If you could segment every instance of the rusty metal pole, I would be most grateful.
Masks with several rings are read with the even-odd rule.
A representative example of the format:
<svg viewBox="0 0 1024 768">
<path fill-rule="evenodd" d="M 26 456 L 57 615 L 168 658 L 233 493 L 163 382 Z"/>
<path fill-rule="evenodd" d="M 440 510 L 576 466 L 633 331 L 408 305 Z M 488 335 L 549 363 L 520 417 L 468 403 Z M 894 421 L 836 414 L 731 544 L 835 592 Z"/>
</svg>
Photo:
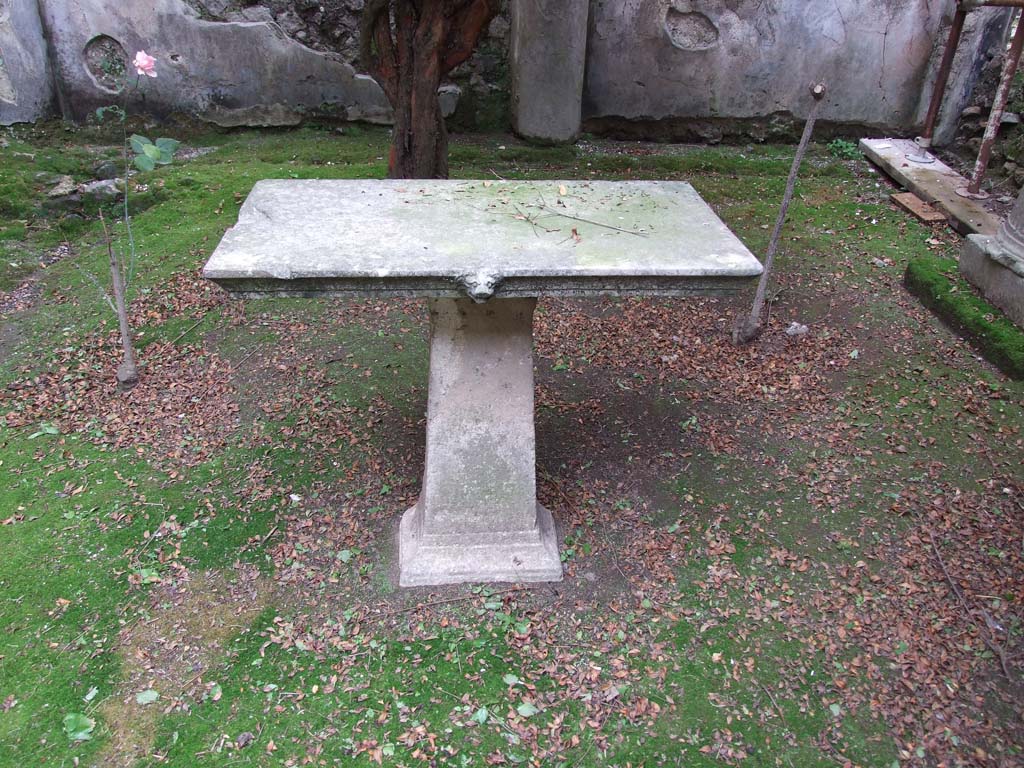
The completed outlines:
<svg viewBox="0 0 1024 768">
<path fill-rule="evenodd" d="M 975 199 L 984 199 L 989 196 L 980 189 L 990 158 L 993 146 L 1000 126 L 1013 78 L 1016 72 L 1024 45 L 1024 18 L 1018 16 L 1017 25 L 1003 69 L 1000 82 L 996 92 L 971 180 L 967 186 L 956 190 L 958 195 Z"/>
<path fill-rule="evenodd" d="M 922 133 L 917 142 L 923 150 L 929 149 L 933 138 L 935 125 L 944 97 L 950 73 L 960 41 L 968 11 L 962 2 L 958 0 L 957 7 L 951 26 L 941 62 L 937 74 L 927 115 Z"/>
<path fill-rule="evenodd" d="M 1024 8 L 1024 0 L 958 0 L 968 11 L 983 7 L 1001 7 Z"/>
</svg>

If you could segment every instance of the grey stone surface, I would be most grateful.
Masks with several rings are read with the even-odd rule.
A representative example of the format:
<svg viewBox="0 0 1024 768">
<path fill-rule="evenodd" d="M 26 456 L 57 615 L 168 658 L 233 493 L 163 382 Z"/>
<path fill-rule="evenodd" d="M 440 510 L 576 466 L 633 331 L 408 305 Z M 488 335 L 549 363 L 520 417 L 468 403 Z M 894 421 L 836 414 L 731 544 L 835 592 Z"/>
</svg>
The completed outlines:
<svg viewBox="0 0 1024 768">
<path fill-rule="evenodd" d="M 77 186 L 73 178 L 67 175 L 63 175 L 59 179 L 55 186 L 47 192 L 47 197 L 54 198 L 61 197 L 77 192 Z"/>
<path fill-rule="evenodd" d="M 743 286 L 761 273 L 761 264 L 685 182 L 516 182 L 401 180 L 389 181 L 269 180 L 258 182 L 240 210 L 238 223 L 228 231 L 205 267 L 205 276 L 240 296 L 381 294 L 486 300 L 491 297 L 623 294 L 685 295 L 726 291 Z"/>
<path fill-rule="evenodd" d="M 997 237 L 982 235 L 969 235 L 960 254 L 959 269 L 966 279 L 976 286 L 992 304 L 998 307 L 1017 325 L 1024 329 L 1024 262 L 1014 259 Z"/>
<path fill-rule="evenodd" d="M 962 234 L 995 234 L 999 220 L 978 202 L 956 194 L 956 189 L 968 185 L 965 178 L 937 158 L 934 162 L 925 164 L 912 162 L 906 157 L 920 152 L 915 143 L 908 139 L 862 139 L 859 144 L 861 151 L 872 161 L 903 186 L 926 202 L 934 205 L 947 214 L 953 227 Z"/>
<path fill-rule="evenodd" d="M 186 112 L 225 126 L 295 124 L 303 115 L 321 113 L 348 119 L 387 123 L 392 113 L 383 92 L 371 78 L 359 75 L 337 56 L 314 51 L 287 37 L 272 23 L 229 23 L 204 21 L 183 0 L 154 0 L 144 3 L 114 3 L 107 0 L 40 0 L 44 22 L 51 38 L 64 110 L 68 118 L 83 119 L 99 107 L 115 102 L 119 98 L 109 79 L 85 62 L 84 53 L 93 39 L 104 35 L 117 43 L 129 60 L 141 48 L 157 58 L 158 78 L 146 80 L 130 99 L 129 109 L 159 114 Z"/>
<path fill-rule="evenodd" d="M 995 237 L 971 235 L 962 250 L 959 262 L 960 271 L 972 283 L 981 290 L 987 299 L 1004 311 L 1013 322 L 1024 328 L 1024 191 L 1022 191 L 1010 213 L 1000 226 Z"/>
<path fill-rule="evenodd" d="M 123 195 L 123 180 L 117 178 L 112 179 L 88 182 L 79 186 L 78 191 L 85 197 L 94 201 L 101 202 L 106 202 L 118 199 Z"/>
<path fill-rule="evenodd" d="M 804 117 L 812 102 L 806 95 L 809 83 L 824 81 L 830 90 L 818 119 L 911 131 L 927 106 L 926 83 L 941 47 L 953 3 L 930 0 L 831 0 L 827 3 L 796 0 L 632 0 L 630 2 L 592 2 L 584 107 L 585 118 L 652 121 L 680 119 L 741 120 L 773 115 Z M 986 12 L 972 20 L 961 44 L 960 64 L 952 77 L 947 107 L 954 116 L 964 105 L 963 90 L 973 85 L 972 67 L 981 48 L 990 45 Z"/>
<path fill-rule="evenodd" d="M 509 299 L 477 304 L 470 300 L 433 299 L 430 303 L 430 362 L 425 469 L 419 502 L 404 515 L 400 531 L 400 586 L 411 586 L 476 581 L 536 582 L 561 580 L 561 567 L 551 515 L 536 500 L 532 319 L 536 299 Z"/>
<path fill-rule="evenodd" d="M 575 140 L 580 130 L 590 0 L 519 0 L 512 4 L 510 65 L 512 74 L 512 105 L 514 130 L 523 137 L 548 142 L 565 142 Z"/>
<path fill-rule="evenodd" d="M 37 5 L 34 0 L 0 0 L 0 126 L 23 122 L 32 122 L 51 116 L 56 106 L 52 73 Z"/>
</svg>

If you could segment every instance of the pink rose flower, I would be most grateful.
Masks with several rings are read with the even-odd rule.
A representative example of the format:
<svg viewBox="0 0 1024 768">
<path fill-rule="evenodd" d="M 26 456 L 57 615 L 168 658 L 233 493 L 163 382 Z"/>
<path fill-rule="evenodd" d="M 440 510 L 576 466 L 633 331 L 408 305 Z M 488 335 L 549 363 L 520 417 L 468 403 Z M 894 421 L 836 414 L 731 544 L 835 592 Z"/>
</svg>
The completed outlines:
<svg viewBox="0 0 1024 768">
<path fill-rule="evenodd" d="M 155 69 L 156 59 L 148 54 L 143 50 L 139 50 L 136 54 L 132 64 L 136 69 L 138 75 L 145 75 L 151 77 L 158 77 Z"/>
</svg>

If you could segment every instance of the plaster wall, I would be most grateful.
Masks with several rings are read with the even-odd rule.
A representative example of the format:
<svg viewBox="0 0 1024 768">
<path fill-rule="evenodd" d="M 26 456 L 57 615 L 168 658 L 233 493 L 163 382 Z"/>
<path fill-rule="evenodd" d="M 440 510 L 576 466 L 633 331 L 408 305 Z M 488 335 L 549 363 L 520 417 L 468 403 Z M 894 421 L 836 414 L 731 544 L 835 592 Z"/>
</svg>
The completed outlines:
<svg viewBox="0 0 1024 768">
<path fill-rule="evenodd" d="M 49 34 L 64 116 L 82 120 L 100 106 L 119 102 L 120 67 L 140 49 L 158 58 L 158 76 L 134 90 L 134 73 L 129 76 L 129 107 L 157 114 L 188 113 L 224 126 L 298 124 L 304 115 L 328 113 L 343 119 L 388 122 L 392 113 L 383 92 L 371 77 L 360 75 L 338 55 L 315 51 L 288 37 L 274 22 L 214 22 L 203 20 L 193 8 L 179 0 L 40 0 L 44 24 Z"/>
<path fill-rule="evenodd" d="M 54 104 L 53 79 L 36 0 L 0 0 L 0 125 L 8 125 L 19 122 L 31 122 L 51 115 Z"/>
<path fill-rule="evenodd" d="M 757 119 L 773 116 L 803 118 L 811 106 L 808 85 L 824 81 L 830 90 L 819 117 L 824 121 L 873 127 L 883 131 L 911 132 L 927 104 L 926 85 L 943 46 L 955 0 L 660 0 L 592 0 L 583 107 L 584 118 L 599 126 L 634 121 L 645 123 L 701 119 L 713 121 Z M 980 50 L 1005 31 L 1006 11 L 975 11 L 962 42 L 947 112 L 959 112 L 977 75 L 970 75 Z"/>
</svg>

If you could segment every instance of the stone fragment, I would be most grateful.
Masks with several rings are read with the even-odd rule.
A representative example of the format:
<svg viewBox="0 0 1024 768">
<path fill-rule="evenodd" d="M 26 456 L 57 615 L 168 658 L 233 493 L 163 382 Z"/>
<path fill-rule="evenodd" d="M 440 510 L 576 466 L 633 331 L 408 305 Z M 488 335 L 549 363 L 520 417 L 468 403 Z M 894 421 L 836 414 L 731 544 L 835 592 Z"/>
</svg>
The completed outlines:
<svg viewBox="0 0 1024 768">
<path fill-rule="evenodd" d="M 231 0 L 198 0 L 199 6 L 208 13 L 213 16 L 222 16 L 231 6 Z"/>
<path fill-rule="evenodd" d="M 123 193 L 123 182 L 119 179 L 112 179 L 100 180 L 86 183 L 80 186 L 78 190 L 84 197 L 97 202 L 104 202 L 119 199 Z"/>
<path fill-rule="evenodd" d="M 104 160 L 95 164 L 93 168 L 93 174 L 95 178 L 103 180 L 116 178 L 121 175 L 121 170 L 116 163 L 110 160 Z"/>
<path fill-rule="evenodd" d="M 274 16 L 270 10 L 262 6 L 254 6 L 237 11 L 233 11 L 226 14 L 226 20 L 230 22 L 250 22 L 254 23 L 267 22 L 274 22 Z"/>
<path fill-rule="evenodd" d="M 74 180 L 71 176 L 64 175 L 60 177 L 55 186 L 47 192 L 47 196 L 51 198 L 57 198 L 72 194 L 77 192 L 77 186 Z"/>
<path fill-rule="evenodd" d="M 448 118 L 456 111 L 459 100 L 462 94 L 462 90 L 459 86 L 452 84 L 447 84 L 441 86 L 438 90 L 438 96 L 443 117 Z"/>
<path fill-rule="evenodd" d="M 291 10 L 287 10 L 276 15 L 275 19 L 278 25 L 289 35 L 294 35 L 305 28 L 305 23 L 298 14 Z"/>
</svg>

